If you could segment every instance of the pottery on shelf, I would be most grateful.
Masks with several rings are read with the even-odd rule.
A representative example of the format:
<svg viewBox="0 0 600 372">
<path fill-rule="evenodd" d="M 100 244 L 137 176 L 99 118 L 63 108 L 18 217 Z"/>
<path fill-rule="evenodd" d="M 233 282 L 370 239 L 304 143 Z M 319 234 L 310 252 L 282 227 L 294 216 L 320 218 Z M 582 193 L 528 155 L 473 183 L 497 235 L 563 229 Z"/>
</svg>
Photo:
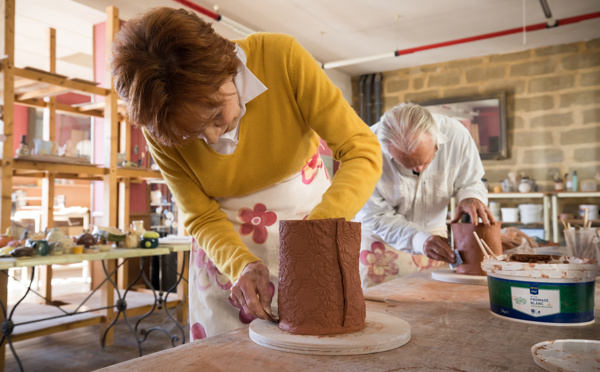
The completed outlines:
<svg viewBox="0 0 600 372">
<path fill-rule="evenodd" d="M 97 227 L 94 232 L 94 235 L 97 235 L 103 239 L 108 242 L 117 242 L 125 240 L 126 234 L 120 230 L 114 227 Z"/>
<path fill-rule="evenodd" d="M 16 151 L 16 155 L 17 157 L 21 157 L 30 155 L 31 151 L 27 143 L 26 139 L 26 135 L 22 135 L 21 140 L 19 147 Z"/>
<path fill-rule="evenodd" d="M 91 234 L 86 232 L 81 234 L 77 237 L 76 244 L 78 245 L 82 245 L 87 248 L 89 248 L 89 247 L 97 244 L 97 238 L 96 238 Z"/>
<path fill-rule="evenodd" d="M 158 238 L 146 238 L 142 237 L 140 245 L 141 245 L 141 248 L 157 248 L 159 243 L 159 242 Z"/>
<path fill-rule="evenodd" d="M 51 242 L 57 242 L 65 238 L 65 235 L 63 231 L 59 228 L 53 228 L 51 229 L 50 229 L 46 236 L 46 240 L 50 243 Z"/>
<path fill-rule="evenodd" d="M 521 181 L 521 182 L 518 187 L 519 192 L 524 193 L 530 192 L 531 190 L 531 185 L 527 179 L 523 178 Z"/>
<path fill-rule="evenodd" d="M 125 238 L 123 245 L 126 248 L 137 248 L 139 245 L 139 240 L 137 235 L 133 231 L 129 231 L 129 232 Z"/>
<path fill-rule="evenodd" d="M 158 247 L 160 235 L 156 232 L 152 231 L 147 231 L 142 234 L 140 247 L 145 248 L 154 248 Z"/>
</svg>

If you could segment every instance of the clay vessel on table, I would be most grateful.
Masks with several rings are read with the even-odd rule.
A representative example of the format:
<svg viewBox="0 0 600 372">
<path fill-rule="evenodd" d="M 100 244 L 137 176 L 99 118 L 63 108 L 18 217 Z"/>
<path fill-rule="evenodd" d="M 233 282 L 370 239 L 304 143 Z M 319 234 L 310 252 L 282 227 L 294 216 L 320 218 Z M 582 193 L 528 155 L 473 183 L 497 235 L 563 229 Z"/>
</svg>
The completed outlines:
<svg viewBox="0 0 600 372">
<path fill-rule="evenodd" d="M 360 223 L 346 221 L 341 219 L 303 220 L 280 220 L 280 259 L 278 295 L 279 329 L 293 334 L 310 335 L 327 335 L 354 332 L 363 329 L 365 324 L 366 308 L 362 292 L 358 267 L 360 248 Z"/>
<path fill-rule="evenodd" d="M 501 231 L 501 224 L 498 222 L 487 227 L 481 223 L 476 226 L 471 223 L 456 223 L 452 224 L 452 233 L 454 241 L 454 246 L 460 253 L 463 263 L 456 268 L 456 273 L 470 275 L 486 275 L 486 272 L 482 270 L 481 263 L 483 260 L 483 254 L 473 234 L 474 230 L 481 240 L 482 238 L 497 256 L 502 254 Z"/>
</svg>

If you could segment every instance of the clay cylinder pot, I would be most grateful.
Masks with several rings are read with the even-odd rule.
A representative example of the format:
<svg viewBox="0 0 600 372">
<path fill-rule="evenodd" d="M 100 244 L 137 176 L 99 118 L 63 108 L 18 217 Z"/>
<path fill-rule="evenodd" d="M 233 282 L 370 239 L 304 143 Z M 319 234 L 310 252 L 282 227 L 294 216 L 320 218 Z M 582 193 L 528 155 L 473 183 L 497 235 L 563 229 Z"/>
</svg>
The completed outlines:
<svg viewBox="0 0 600 372">
<path fill-rule="evenodd" d="M 362 292 L 358 267 L 360 250 L 361 234 L 360 223 L 348 222 L 343 219 L 324 219 L 322 220 L 294 220 L 280 221 L 280 252 L 278 296 L 279 328 L 290 333 L 306 335 L 318 335 L 346 333 L 361 330 L 364 326 L 366 315 L 366 308 Z"/>
<path fill-rule="evenodd" d="M 473 234 L 475 230 L 480 239 L 484 240 L 496 255 L 502 254 L 501 231 L 501 224 L 498 222 L 489 226 L 486 226 L 480 223 L 476 226 L 471 223 L 456 223 L 452 224 L 452 233 L 454 241 L 454 246 L 460 253 L 463 263 L 456 268 L 457 274 L 478 275 L 486 275 L 486 272 L 482 270 L 481 266 L 484 256 Z"/>
</svg>

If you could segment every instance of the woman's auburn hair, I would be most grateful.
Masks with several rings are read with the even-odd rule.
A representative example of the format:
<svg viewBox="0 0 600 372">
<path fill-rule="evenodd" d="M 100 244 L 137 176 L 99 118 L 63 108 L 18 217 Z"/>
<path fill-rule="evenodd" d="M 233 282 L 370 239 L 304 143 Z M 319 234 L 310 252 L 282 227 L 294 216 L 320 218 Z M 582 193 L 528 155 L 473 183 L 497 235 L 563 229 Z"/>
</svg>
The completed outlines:
<svg viewBox="0 0 600 372">
<path fill-rule="evenodd" d="M 235 75 L 240 62 L 235 53 L 235 44 L 219 35 L 213 30 L 211 25 L 201 19 L 195 14 L 186 10 L 165 7 L 152 9 L 136 18 L 129 20 L 117 34 L 112 47 L 111 68 L 116 91 L 126 104 L 130 122 L 135 125 L 145 127 L 156 140 L 167 147 L 181 143 L 184 138 L 200 133 L 222 101 L 219 89 L 226 80 Z M 194 124 L 180 125 L 184 122 L 189 123 L 197 123 L 198 130 L 189 130 Z"/>
</svg>

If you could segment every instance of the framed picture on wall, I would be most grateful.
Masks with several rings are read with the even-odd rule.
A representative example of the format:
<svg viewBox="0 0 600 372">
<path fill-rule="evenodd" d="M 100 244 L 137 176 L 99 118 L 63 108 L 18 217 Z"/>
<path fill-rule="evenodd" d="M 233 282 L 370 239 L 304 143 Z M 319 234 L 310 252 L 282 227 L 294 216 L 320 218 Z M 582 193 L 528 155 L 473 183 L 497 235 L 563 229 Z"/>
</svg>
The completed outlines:
<svg viewBox="0 0 600 372">
<path fill-rule="evenodd" d="M 496 160 L 508 158 L 507 143 L 506 114 L 506 98 L 505 92 L 500 92 L 491 94 L 471 97 L 465 97 L 447 98 L 423 102 L 421 105 L 433 113 L 442 114 L 456 119 L 462 123 L 470 133 L 479 151 L 481 159 L 486 160 Z"/>
</svg>

